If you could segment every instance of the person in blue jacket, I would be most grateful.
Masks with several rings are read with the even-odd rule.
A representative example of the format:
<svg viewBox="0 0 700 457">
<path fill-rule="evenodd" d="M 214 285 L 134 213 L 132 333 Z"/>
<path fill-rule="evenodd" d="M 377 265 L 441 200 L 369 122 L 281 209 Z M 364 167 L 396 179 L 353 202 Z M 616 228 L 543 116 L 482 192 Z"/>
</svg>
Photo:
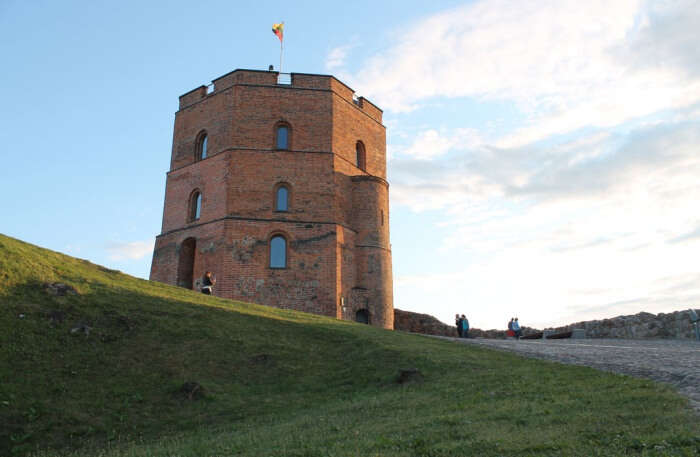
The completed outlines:
<svg viewBox="0 0 700 457">
<path fill-rule="evenodd" d="M 465 315 L 462 315 L 460 319 L 461 327 L 461 337 L 466 338 L 468 338 L 469 326 L 469 322 Z"/>
<path fill-rule="evenodd" d="M 520 339 L 520 337 L 522 333 L 522 331 L 518 322 L 518 317 L 514 318 L 512 326 L 512 329 L 515 334 L 516 339 Z"/>
</svg>

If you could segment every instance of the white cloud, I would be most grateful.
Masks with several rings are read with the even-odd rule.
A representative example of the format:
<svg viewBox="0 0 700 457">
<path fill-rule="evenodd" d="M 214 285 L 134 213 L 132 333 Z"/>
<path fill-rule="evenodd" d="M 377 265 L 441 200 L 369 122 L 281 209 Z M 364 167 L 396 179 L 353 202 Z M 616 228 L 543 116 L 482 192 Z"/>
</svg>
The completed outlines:
<svg viewBox="0 0 700 457">
<path fill-rule="evenodd" d="M 333 48 L 328 54 L 326 58 L 325 66 L 327 70 L 334 70 L 344 66 L 347 56 L 350 50 L 356 46 L 353 44 L 347 44 L 349 45 L 344 45 Z"/>
<path fill-rule="evenodd" d="M 478 133 L 473 129 L 461 128 L 453 131 L 446 135 L 433 129 L 426 130 L 418 134 L 411 145 L 402 151 L 406 155 L 416 159 L 427 160 L 433 159 L 444 155 L 451 150 L 462 150 L 475 147 L 481 143 Z"/>
<path fill-rule="evenodd" d="M 117 242 L 110 243 L 106 248 L 109 254 L 109 259 L 114 261 L 129 260 L 136 260 L 144 258 L 144 257 L 153 253 L 154 241 L 149 241 Z"/>
<path fill-rule="evenodd" d="M 470 97 L 480 100 L 505 100 L 514 102 L 527 121 L 495 144 L 502 147 L 520 146 L 549 136 L 573 131 L 586 126 L 607 127 L 664 110 L 688 106 L 700 100 L 700 61 L 697 43 L 700 39 L 700 5 L 695 1 L 649 2 L 639 0 L 596 0 L 581 2 L 572 0 L 546 3 L 499 0 L 483 0 L 432 16 L 412 25 L 405 25 L 399 39 L 391 47 L 369 58 L 360 72 L 351 78 L 351 84 L 387 110 L 408 112 L 433 97 Z"/>
<path fill-rule="evenodd" d="M 482 203 L 489 199 L 507 197 L 515 201 L 527 198 L 540 203 L 553 200 L 610 200 L 618 194 L 629 200 L 636 195 L 646 198 L 656 195 L 667 200 L 688 195 L 688 189 L 698 189 L 697 176 L 700 171 L 700 157 L 697 153 L 697 146 L 700 142 L 700 122 L 663 123 L 635 129 L 627 133 L 615 133 L 608 131 L 597 131 L 555 145 L 538 145 L 516 148 L 497 148 L 483 144 L 474 146 L 442 160 L 424 161 L 419 146 L 433 142 L 433 158 L 438 159 L 460 134 L 437 136 L 430 131 L 421 133 L 403 155 L 392 160 L 390 174 L 393 202 L 409 206 L 415 210 L 448 208 L 462 201 L 460 208 Z"/>
</svg>

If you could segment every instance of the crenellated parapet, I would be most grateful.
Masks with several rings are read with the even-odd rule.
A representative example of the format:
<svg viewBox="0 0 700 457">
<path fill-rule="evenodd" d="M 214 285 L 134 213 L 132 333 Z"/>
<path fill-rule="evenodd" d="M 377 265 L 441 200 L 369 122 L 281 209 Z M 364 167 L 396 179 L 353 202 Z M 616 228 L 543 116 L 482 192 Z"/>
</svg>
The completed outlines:
<svg viewBox="0 0 700 457">
<path fill-rule="evenodd" d="M 382 110 L 363 97 L 357 97 L 353 89 L 349 87 L 331 75 L 324 75 L 300 73 L 281 74 L 275 71 L 269 71 L 238 69 L 214 79 L 209 85 L 202 85 L 180 96 L 179 101 L 179 110 L 184 109 L 208 97 L 213 97 L 237 85 L 257 85 L 273 87 L 281 89 L 300 89 L 330 91 L 347 101 L 354 104 L 368 116 L 377 122 L 382 123 Z"/>
</svg>

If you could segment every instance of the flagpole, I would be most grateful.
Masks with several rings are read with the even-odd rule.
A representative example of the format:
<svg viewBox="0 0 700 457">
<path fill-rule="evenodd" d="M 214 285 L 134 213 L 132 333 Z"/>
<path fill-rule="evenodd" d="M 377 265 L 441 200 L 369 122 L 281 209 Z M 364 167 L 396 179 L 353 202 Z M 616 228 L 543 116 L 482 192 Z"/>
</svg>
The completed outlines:
<svg viewBox="0 0 700 457">
<path fill-rule="evenodd" d="M 281 39 L 280 42 L 280 76 L 282 72 L 282 60 L 283 46 L 283 42 Z"/>
</svg>

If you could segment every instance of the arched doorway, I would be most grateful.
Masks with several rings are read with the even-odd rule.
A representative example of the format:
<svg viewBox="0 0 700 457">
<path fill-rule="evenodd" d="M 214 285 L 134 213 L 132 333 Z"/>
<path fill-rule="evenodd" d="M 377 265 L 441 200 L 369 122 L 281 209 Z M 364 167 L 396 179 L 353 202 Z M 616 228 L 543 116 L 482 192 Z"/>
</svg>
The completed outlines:
<svg viewBox="0 0 700 457">
<path fill-rule="evenodd" d="M 368 310 L 363 308 L 357 311 L 356 314 L 355 318 L 356 322 L 365 324 L 369 324 L 369 312 Z"/>
<path fill-rule="evenodd" d="M 193 289 L 193 281 L 194 265 L 196 249 L 196 238 L 191 237 L 184 240 L 181 245 L 179 251 L 177 278 L 177 285 L 184 288 Z"/>
</svg>

